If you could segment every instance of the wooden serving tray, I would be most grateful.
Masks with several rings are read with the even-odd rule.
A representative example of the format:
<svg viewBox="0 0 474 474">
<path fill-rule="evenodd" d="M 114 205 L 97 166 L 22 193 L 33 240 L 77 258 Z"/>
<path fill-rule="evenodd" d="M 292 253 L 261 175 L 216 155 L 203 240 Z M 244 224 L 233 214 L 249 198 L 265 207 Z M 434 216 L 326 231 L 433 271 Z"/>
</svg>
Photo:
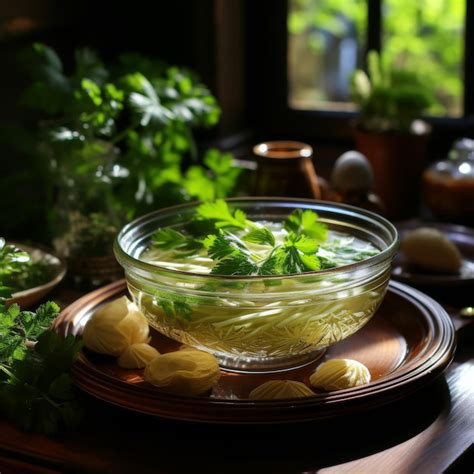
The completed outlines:
<svg viewBox="0 0 474 474">
<path fill-rule="evenodd" d="M 276 423 L 315 420 L 334 417 L 388 403 L 412 392 L 438 376 L 451 362 L 455 347 L 455 332 L 450 317 L 439 304 L 419 291 L 397 282 L 391 282 L 383 303 L 369 323 L 354 335 L 328 349 L 323 359 L 304 367 L 271 374 L 245 374 L 223 371 L 220 381 L 210 394 L 198 397 L 188 397 L 166 394 L 142 380 L 142 370 L 126 370 L 119 367 L 114 358 L 100 355 L 84 350 L 80 355 L 73 369 L 73 375 L 76 385 L 93 396 L 124 408 L 148 414 L 172 419 L 216 423 Z M 372 381 L 367 385 L 345 390 L 317 394 L 308 398 L 268 401 L 251 401 L 246 398 L 251 390 L 265 381 L 273 379 L 288 379 L 306 382 L 318 363 L 327 358 L 350 358 L 365 363 L 372 375 Z M 99 306 L 126 293 L 125 281 L 121 280 L 84 296 L 65 309 L 55 322 L 56 329 L 63 334 L 80 334 L 86 322 Z M 181 345 L 152 330 L 152 344 L 162 353 L 175 350 Z"/>
</svg>

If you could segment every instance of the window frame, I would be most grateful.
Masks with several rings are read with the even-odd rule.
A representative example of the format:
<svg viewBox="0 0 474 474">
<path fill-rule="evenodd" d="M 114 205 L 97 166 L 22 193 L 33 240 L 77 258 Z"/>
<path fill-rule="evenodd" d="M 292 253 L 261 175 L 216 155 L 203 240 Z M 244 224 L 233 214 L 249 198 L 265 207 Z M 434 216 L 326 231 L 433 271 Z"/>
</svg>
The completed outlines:
<svg viewBox="0 0 474 474">
<path fill-rule="evenodd" d="M 249 106 L 249 123 L 262 134 L 273 136 L 290 136 L 334 142 L 348 142 L 352 140 L 353 127 L 358 112 L 318 110 L 300 110 L 290 108 L 288 101 L 288 84 L 287 61 L 288 34 L 287 29 L 288 0 L 273 0 L 269 2 L 258 2 L 247 0 L 246 6 L 247 54 L 247 86 Z M 464 115 L 460 117 L 423 117 L 431 126 L 437 143 L 450 144 L 456 137 L 472 134 L 474 127 L 474 2 L 466 0 L 464 43 Z M 374 49 L 380 51 L 382 44 L 382 0 L 367 0 L 368 12 L 367 49 Z"/>
</svg>

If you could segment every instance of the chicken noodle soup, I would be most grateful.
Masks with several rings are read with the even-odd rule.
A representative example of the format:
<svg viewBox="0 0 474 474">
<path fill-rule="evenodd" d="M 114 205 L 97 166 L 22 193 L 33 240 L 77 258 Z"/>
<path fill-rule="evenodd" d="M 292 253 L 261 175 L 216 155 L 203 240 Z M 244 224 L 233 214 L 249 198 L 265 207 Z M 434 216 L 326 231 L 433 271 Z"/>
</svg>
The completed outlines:
<svg viewBox="0 0 474 474">
<path fill-rule="evenodd" d="M 389 257 L 379 255 L 397 239 L 394 229 L 379 238 L 364 239 L 360 227 L 351 235 L 349 225 L 333 225 L 333 221 L 290 210 L 279 219 L 251 219 L 238 214 L 237 206 L 228 214 L 238 219 L 227 227 L 224 219 L 214 222 L 214 233 L 210 233 L 207 221 L 196 219 L 196 213 L 181 217 L 180 225 L 156 226 L 154 231 L 147 233 L 146 245 L 135 247 L 137 260 L 147 263 L 143 267 L 126 271 L 129 288 L 151 326 L 167 336 L 186 344 L 214 353 L 225 367 L 247 370 L 266 370 L 303 363 L 313 357 L 316 352 L 354 333 L 368 321 L 382 301 L 389 280 L 392 249 Z M 207 230 L 194 233 L 196 221 Z M 292 226 L 287 223 L 292 214 L 296 216 Z"/>
</svg>

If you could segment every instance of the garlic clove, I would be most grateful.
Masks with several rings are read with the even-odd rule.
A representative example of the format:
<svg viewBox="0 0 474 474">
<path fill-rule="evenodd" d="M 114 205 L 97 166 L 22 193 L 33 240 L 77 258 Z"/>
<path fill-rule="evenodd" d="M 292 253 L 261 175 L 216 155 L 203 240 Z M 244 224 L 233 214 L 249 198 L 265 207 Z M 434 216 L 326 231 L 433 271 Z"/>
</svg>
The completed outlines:
<svg viewBox="0 0 474 474">
<path fill-rule="evenodd" d="M 146 343 L 135 343 L 128 346 L 118 359 L 118 365 L 123 368 L 130 369 L 137 369 L 145 367 L 160 354 L 155 348 Z"/>
<path fill-rule="evenodd" d="M 257 387 L 249 393 L 249 399 L 254 400 L 290 399 L 293 398 L 301 398 L 315 395 L 313 391 L 301 382 L 289 380 L 271 380 Z"/>
<path fill-rule="evenodd" d="M 182 395 L 194 396 L 199 395 L 209 390 L 216 384 L 220 377 L 220 371 L 217 359 L 212 355 L 206 352 L 195 350 L 182 350 L 161 355 L 155 358 L 145 369 L 144 376 L 144 380 L 167 392 Z"/>
<path fill-rule="evenodd" d="M 96 311 L 88 321 L 83 332 L 83 340 L 86 347 L 91 350 L 100 353 L 115 356 L 120 356 L 128 346 L 135 343 L 146 342 L 149 335 L 149 327 L 145 318 L 139 311 L 135 304 L 130 301 L 124 296 L 101 307 Z"/>
<path fill-rule="evenodd" d="M 409 262 L 423 269 L 439 272 L 454 273 L 458 273 L 463 263 L 462 256 L 458 248 L 441 232 L 434 228 L 426 227 L 422 227 L 406 233 L 401 243 L 401 250 Z"/>
<path fill-rule="evenodd" d="M 367 367 L 363 364 L 357 361 L 350 359 L 331 359 L 319 365 L 315 371 L 310 377 L 310 383 L 312 387 L 328 391 L 339 390 L 351 388 L 369 383 L 371 379 L 371 374 Z"/>
</svg>

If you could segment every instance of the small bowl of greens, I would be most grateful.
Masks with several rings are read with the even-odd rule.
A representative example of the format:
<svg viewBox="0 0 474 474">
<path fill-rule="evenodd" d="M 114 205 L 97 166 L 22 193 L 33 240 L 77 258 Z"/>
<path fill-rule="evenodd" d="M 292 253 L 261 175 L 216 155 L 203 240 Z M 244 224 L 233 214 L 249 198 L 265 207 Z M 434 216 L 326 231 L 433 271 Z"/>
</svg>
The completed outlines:
<svg viewBox="0 0 474 474">
<path fill-rule="evenodd" d="M 357 208 L 318 201 L 268 198 L 245 198 L 177 206 L 152 213 L 130 223 L 121 230 L 115 244 L 115 255 L 124 269 L 129 290 L 153 328 L 171 338 L 214 354 L 226 369 L 249 371 L 271 371 L 305 364 L 313 360 L 327 347 L 353 334 L 370 320 L 382 301 L 389 281 L 392 261 L 398 245 L 397 231 L 391 223 L 376 214 Z"/>
<path fill-rule="evenodd" d="M 49 251 L 23 244 L 6 241 L 0 237 L 0 297 L 6 297 L 9 303 L 17 303 L 24 309 L 35 305 L 51 291 L 65 277 L 66 267 L 63 261 Z"/>
</svg>

